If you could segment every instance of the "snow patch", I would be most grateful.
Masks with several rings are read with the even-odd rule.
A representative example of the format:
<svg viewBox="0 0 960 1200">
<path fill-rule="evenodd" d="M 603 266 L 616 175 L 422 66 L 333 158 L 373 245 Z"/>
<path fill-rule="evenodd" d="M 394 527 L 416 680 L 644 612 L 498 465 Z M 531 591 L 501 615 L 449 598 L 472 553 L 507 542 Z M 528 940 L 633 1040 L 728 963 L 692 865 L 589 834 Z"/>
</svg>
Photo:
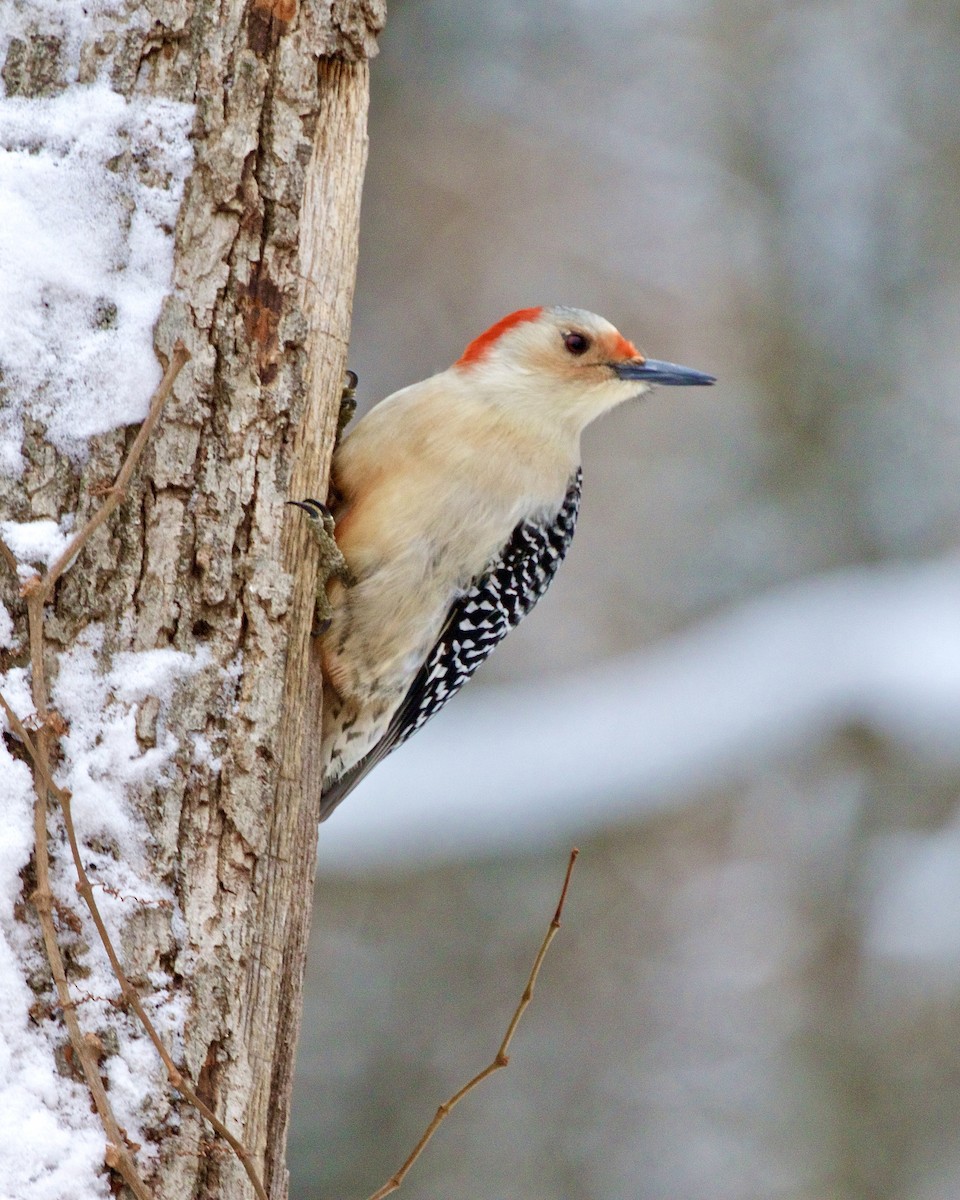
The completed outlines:
<svg viewBox="0 0 960 1200">
<path fill-rule="evenodd" d="M 21 1200 L 59 1200 L 63 1197 L 105 1197 L 110 1193 L 102 1168 L 105 1144 L 102 1129 L 89 1115 L 89 1097 L 84 1086 L 56 1073 L 53 1057 L 52 1021 L 36 1026 L 28 1014 L 36 998 L 23 978 L 20 952 L 14 948 L 20 939 L 10 936 L 10 914 L 4 910 L 0 935 L 0 1161 L 3 1165 L 3 1195 Z"/>
<path fill-rule="evenodd" d="M 75 520 L 73 514 L 65 514 L 58 522 L 51 519 L 40 519 L 23 522 L 8 520 L 0 521 L 0 535 L 18 561 L 18 573 L 22 579 L 36 573 L 34 567 L 38 565 L 49 568 L 62 552 L 73 535 Z"/>
<path fill-rule="evenodd" d="M 61 743 L 65 757 L 56 781 L 72 792 L 74 817 L 87 836 L 114 841 L 127 865 L 141 863 L 145 835 L 129 801 L 130 790 L 157 781 L 176 750 L 176 741 L 158 717 L 155 746 L 143 749 L 137 735 L 135 702 L 152 695 L 168 706 L 177 682 L 203 669 L 212 660 L 206 647 L 191 655 L 171 649 L 118 653 L 106 673 L 102 668 L 104 629 L 95 625 L 85 630 L 75 645 L 61 656 L 58 678 L 52 693 L 53 704 L 70 725 Z M 137 881 L 124 880 L 122 887 L 144 890 Z"/>
<path fill-rule="evenodd" d="M 37 98 L 0 96 L 0 326 L 0 475 L 21 474 L 24 424 L 37 422 L 54 448 L 81 463 L 90 437 L 142 420 L 160 376 L 151 337 L 173 274 L 173 233 L 193 155 L 188 136 L 194 107 L 148 97 L 123 98 L 102 81 L 78 86 L 76 79 L 110 67 L 110 57 L 98 55 L 95 44 L 121 20 L 126 31 L 150 23 L 148 8 L 116 0 L 6 0 L 0 24 L 0 59 L 8 86 L 16 77 L 16 64 L 36 36 L 45 38 L 67 85 L 59 95 Z M 34 793 L 30 769 L 0 741 L 0 1196 L 26 1200 L 108 1197 L 104 1133 L 84 1087 L 57 1069 L 66 1034 L 47 979 L 34 912 L 24 901 L 22 873 L 32 854 Z M 72 791 L 77 832 L 106 924 L 115 932 L 134 905 L 170 905 L 174 898 L 141 871 L 147 834 L 133 803 L 136 791 L 161 779 L 175 749 L 165 723 L 178 681 L 206 665 L 207 656 L 161 651 L 104 661 L 102 631 L 91 629 L 62 659 L 52 699 L 69 723 L 57 780 Z M 104 1062 L 118 1119 L 141 1148 L 141 1162 L 154 1152 L 148 1129 L 171 1115 L 168 1090 L 154 1052 L 131 1017 L 108 1003 L 119 991 L 75 887 L 75 875 L 59 810 L 50 804 L 52 883 L 59 905 L 80 922 L 62 921 L 59 936 L 90 973 L 73 991 L 83 1029 L 115 1035 L 118 1051 Z M 21 577 L 50 566 L 74 530 L 71 514 L 56 521 L 2 522 L 2 537 L 19 560 Z M 179 1002 L 168 1003 L 167 980 L 157 977 L 146 1003 L 176 1055 L 185 1014 Z M 0 691 L 25 721 L 33 712 L 29 670 L 19 667 L 0 674 Z M 0 648 L 10 649 L 25 635 L 0 606 Z M 158 698 L 141 719 L 149 746 L 138 739 L 137 707 L 149 694 Z M 185 929 L 176 908 L 171 915 L 175 937 Z"/>
<path fill-rule="evenodd" d="M 115 938 L 132 905 L 173 907 L 175 896 L 148 876 L 144 859 L 147 832 L 131 799 L 137 789 L 158 783 L 177 746 L 166 728 L 166 715 L 179 682 L 207 667 L 211 660 L 206 648 L 191 656 L 171 649 L 119 654 L 105 664 L 103 628 L 92 625 L 62 657 L 51 701 L 69 724 L 56 781 L 72 792 L 74 822 L 103 919 Z M 33 788 L 30 770 L 0 742 L 0 1050 L 0 1163 L 4 1163 L 2 1195 L 24 1200 L 56 1200 L 64 1196 L 105 1197 L 110 1189 L 103 1171 L 104 1138 L 84 1087 L 58 1073 L 56 1055 L 66 1039 L 51 990 L 33 991 L 29 980 L 48 976 L 37 948 L 35 917 L 20 910 L 22 874 L 33 849 Z M 69 923 L 61 923 L 61 938 L 90 973 L 73 990 L 84 1030 L 115 1033 L 118 1050 L 104 1061 L 117 1118 L 134 1141 L 143 1143 L 137 1159 L 145 1163 L 156 1150 L 148 1132 L 167 1116 L 169 1094 L 156 1052 L 132 1016 L 113 1007 L 120 991 L 75 887 L 76 877 L 59 811 L 51 804 L 51 883 L 59 904 L 79 918 L 81 933 L 71 935 Z M 181 1001 L 169 1002 L 168 980 L 158 975 L 150 980 L 155 990 L 145 1001 L 174 1054 L 179 1050 L 184 1013 Z M 27 719 L 33 709 L 27 668 L 14 668 L 0 676 L 0 690 L 19 717 Z M 150 695 L 159 699 L 154 746 L 143 748 L 137 736 L 137 704 Z"/>
<path fill-rule="evenodd" d="M 0 601 L 0 649 L 13 649 L 17 644 L 18 640 L 15 633 L 12 617 L 4 604 Z"/>
<path fill-rule="evenodd" d="M 172 279 L 172 236 L 192 155 L 188 138 L 193 106 L 157 99 L 136 98 L 128 101 L 102 84 L 73 88 L 54 98 L 0 98 L 0 310 L 17 317 L 0 323 L 0 368 L 7 391 L 0 431 L 0 473 L 17 474 L 22 469 L 21 446 L 24 417 L 39 421 L 58 450 L 82 461 L 89 437 L 142 419 L 161 374 L 152 346 L 152 331 Z"/>
</svg>

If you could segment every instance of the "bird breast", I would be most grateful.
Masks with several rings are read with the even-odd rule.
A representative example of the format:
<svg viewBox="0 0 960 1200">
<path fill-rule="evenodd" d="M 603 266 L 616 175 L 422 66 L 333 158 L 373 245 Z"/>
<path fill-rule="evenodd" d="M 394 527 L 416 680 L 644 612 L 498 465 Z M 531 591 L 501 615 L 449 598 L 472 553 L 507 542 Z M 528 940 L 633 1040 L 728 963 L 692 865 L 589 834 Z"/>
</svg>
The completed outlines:
<svg viewBox="0 0 960 1200">
<path fill-rule="evenodd" d="M 372 410 L 342 444 L 333 461 L 334 488 L 339 498 L 337 539 L 357 582 L 349 590 L 333 584 L 334 619 L 324 642 L 324 666 L 339 695 L 360 699 L 386 689 L 403 689 L 431 649 L 454 600 L 496 559 L 520 521 L 552 518 L 560 508 L 576 465 L 578 447 L 551 440 L 497 406 L 448 397 L 435 384 L 442 376 L 404 390 Z"/>
</svg>

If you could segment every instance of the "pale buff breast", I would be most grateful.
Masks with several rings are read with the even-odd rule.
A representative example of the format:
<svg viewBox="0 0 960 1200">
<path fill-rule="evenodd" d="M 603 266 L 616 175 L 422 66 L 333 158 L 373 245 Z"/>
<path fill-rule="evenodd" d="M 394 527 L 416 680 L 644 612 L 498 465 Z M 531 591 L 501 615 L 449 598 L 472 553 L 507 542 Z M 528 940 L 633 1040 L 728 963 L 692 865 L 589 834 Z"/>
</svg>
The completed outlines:
<svg viewBox="0 0 960 1200">
<path fill-rule="evenodd" d="M 335 585 L 330 592 L 336 615 L 322 647 L 327 675 L 341 696 L 364 697 L 404 688 L 433 646 L 453 599 L 494 560 L 518 523 L 532 516 L 557 512 L 576 464 L 577 448 L 569 439 L 545 438 L 541 430 L 481 401 L 449 406 L 450 371 L 391 397 L 365 418 L 337 452 L 333 475 L 341 503 L 336 538 L 358 581 L 350 590 Z M 390 446 L 387 462 L 381 449 Z"/>
</svg>

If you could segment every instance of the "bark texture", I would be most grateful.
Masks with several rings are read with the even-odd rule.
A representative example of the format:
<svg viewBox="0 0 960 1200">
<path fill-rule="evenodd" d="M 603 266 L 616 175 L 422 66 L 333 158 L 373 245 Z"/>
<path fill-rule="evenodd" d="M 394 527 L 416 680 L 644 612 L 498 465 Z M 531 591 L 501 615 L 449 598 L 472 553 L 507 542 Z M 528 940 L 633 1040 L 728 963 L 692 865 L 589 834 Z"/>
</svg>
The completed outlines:
<svg viewBox="0 0 960 1200">
<path fill-rule="evenodd" d="M 70 644 L 92 620 L 110 629 L 106 651 L 208 647 L 213 665 L 183 686 L 167 722 L 180 744 L 175 779 L 160 792 L 139 797 L 153 840 L 156 872 L 174 882 L 185 926 L 174 932 L 168 912 L 134 912 L 123 933 L 123 955 L 132 978 L 170 971 L 186 995 L 189 1015 L 181 1060 L 201 1094 L 245 1143 L 261 1166 L 272 1200 L 288 1193 L 283 1157 L 311 902 L 319 786 L 311 747 L 319 744 L 320 684 L 310 651 L 313 548 L 287 498 L 324 494 L 345 358 L 356 260 L 360 189 L 366 154 L 367 62 L 384 19 L 383 0 L 341 2 L 157 0 L 124 16 L 104 17 L 80 53 L 80 83 L 105 78 L 122 94 L 147 93 L 195 103 L 195 162 L 178 222 L 175 287 L 157 327 L 156 346 L 163 357 L 180 337 L 191 354 L 128 497 L 62 582 L 47 622 L 49 670 L 56 676 L 56 646 Z M 127 429 L 102 437 L 82 472 L 44 443 L 39 429 L 25 450 L 26 474 L 1 498 L 5 512 L 22 521 L 75 509 L 82 521 L 96 505 L 89 486 L 115 473 L 133 433 Z M 158 1197 L 246 1197 L 253 1192 L 236 1159 L 202 1151 L 210 1132 L 190 1108 L 179 1107 L 180 1136 L 162 1141 L 158 1172 L 150 1181 Z M 59 42 L 45 26 L 42 38 L 13 42 L 2 71 L 9 94 L 46 95 L 70 85 Z M 141 704 L 137 731 L 144 746 L 157 738 L 157 707 Z M 194 755 L 199 736 L 210 753 Z"/>
</svg>

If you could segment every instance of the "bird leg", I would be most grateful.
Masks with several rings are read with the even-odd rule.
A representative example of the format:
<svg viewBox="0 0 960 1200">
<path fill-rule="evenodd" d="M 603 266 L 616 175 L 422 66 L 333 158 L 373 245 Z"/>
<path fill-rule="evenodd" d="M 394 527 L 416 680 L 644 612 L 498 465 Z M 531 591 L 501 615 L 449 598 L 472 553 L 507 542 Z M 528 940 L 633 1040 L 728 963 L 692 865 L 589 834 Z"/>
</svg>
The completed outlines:
<svg viewBox="0 0 960 1200">
<path fill-rule="evenodd" d="M 333 610 L 327 595 L 327 584 L 331 578 L 337 578 L 347 587 L 353 586 L 354 579 L 347 563 L 335 539 L 335 522 L 329 508 L 318 500 L 310 498 L 302 501 L 287 502 L 303 509 L 307 515 L 310 530 L 319 548 L 319 560 L 317 576 L 315 609 L 312 633 L 316 638 L 326 632 L 332 622 Z M 344 430 L 354 416 L 357 405 L 355 395 L 358 379 L 355 372 L 346 370 L 335 437 L 335 447 L 340 441 Z"/>
<path fill-rule="evenodd" d="M 355 579 L 335 539 L 335 522 L 330 510 L 320 501 L 308 498 L 302 501 L 291 501 L 287 502 L 304 510 L 307 515 L 310 530 L 319 548 L 319 560 L 316 585 L 316 601 L 312 633 L 316 638 L 326 632 L 332 621 L 333 609 L 327 594 L 327 585 L 330 579 L 338 578 L 346 588 L 353 586 Z"/>
</svg>

